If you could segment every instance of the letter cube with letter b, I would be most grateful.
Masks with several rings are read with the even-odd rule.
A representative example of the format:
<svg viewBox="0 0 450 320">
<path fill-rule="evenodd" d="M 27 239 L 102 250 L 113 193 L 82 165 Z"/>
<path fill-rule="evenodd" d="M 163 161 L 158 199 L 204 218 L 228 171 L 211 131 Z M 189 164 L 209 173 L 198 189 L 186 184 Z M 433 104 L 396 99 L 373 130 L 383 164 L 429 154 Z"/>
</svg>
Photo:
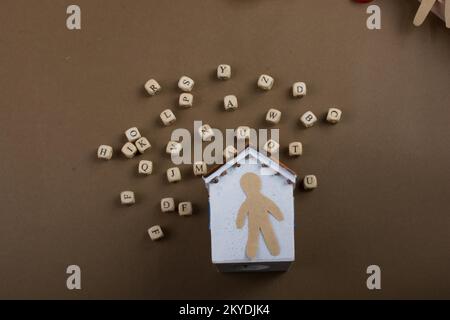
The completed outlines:
<svg viewBox="0 0 450 320">
<path fill-rule="evenodd" d="M 317 121 L 317 117 L 310 111 L 308 111 L 301 116 L 300 120 L 304 127 L 308 128 L 313 126 Z"/>
</svg>

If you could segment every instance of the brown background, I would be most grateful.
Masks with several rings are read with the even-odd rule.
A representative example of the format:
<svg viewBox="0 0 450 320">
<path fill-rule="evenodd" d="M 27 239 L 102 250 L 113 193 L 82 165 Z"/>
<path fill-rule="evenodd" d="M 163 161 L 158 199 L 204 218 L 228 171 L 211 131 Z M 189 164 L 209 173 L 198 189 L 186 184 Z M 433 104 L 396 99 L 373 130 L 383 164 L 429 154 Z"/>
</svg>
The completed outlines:
<svg viewBox="0 0 450 320">
<path fill-rule="evenodd" d="M 240 0 L 192 1 L 76 1 L 82 8 L 82 31 L 68 31 L 65 25 L 67 1 L 31 1 L 3 0 L 0 4 L 0 86 L 1 90 L 0 181 L 0 298 L 436 298 L 450 298 L 449 254 L 450 146 L 450 31 L 433 15 L 420 29 L 411 26 L 418 1 L 375 1 L 382 9 L 382 31 L 367 30 L 365 6 L 346 1 Z M 207 194 L 201 179 L 193 178 L 190 166 L 182 166 L 184 181 L 170 186 L 163 175 L 171 164 L 163 149 L 175 127 L 192 128 L 192 120 L 202 120 L 223 130 L 245 124 L 262 128 L 265 111 L 274 105 L 284 111 L 280 125 L 282 146 L 299 139 L 304 143 L 304 156 L 296 160 L 280 157 L 301 176 L 315 172 L 321 186 L 313 193 L 296 192 L 296 262 L 287 274 L 221 274 L 211 265 Z M 136 125 L 155 147 L 144 156 L 126 161 L 119 153 L 108 163 L 96 159 L 96 146 L 110 143 L 118 151 L 124 141 L 123 130 Z M 298 117 L 309 109 L 322 116 L 334 104 L 343 109 L 343 123 L 333 127 L 322 122 L 307 131 L 298 125 Z M 157 206 L 164 195 L 195 202 L 195 215 L 188 218 L 161 214 Z M 195 79 L 195 107 L 187 111 L 176 108 L 178 78 L 185 73 Z M 366 268 L 373 263 L 382 266 L 382 290 L 377 292 L 366 290 Z M 82 291 L 68 291 L 65 286 L 67 265 L 76 264 L 82 268 Z M 258 74 L 265 72 L 277 78 L 273 91 L 263 94 L 254 88 Z M 309 95 L 300 101 L 289 98 L 289 86 L 299 79 L 309 84 Z M 165 107 L 173 107 L 179 119 L 174 127 L 162 128 L 157 117 Z M 219 107 L 223 96 L 232 92 L 239 97 L 240 110 L 227 114 Z M 152 76 L 160 81 L 165 91 L 150 99 L 143 92 L 143 83 Z M 233 68 L 233 79 L 222 83 L 212 77 L 218 63 L 230 63 Z M 136 176 L 137 162 L 144 158 L 154 161 L 155 175 L 145 178 Z M 118 195 L 124 189 L 136 190 L 138 203 L 130 208 L 119 206 Z M 168 235 L 164 241 L 155 244 L 148 239 L 146 229 L 160 223 Z"/>
</svg>

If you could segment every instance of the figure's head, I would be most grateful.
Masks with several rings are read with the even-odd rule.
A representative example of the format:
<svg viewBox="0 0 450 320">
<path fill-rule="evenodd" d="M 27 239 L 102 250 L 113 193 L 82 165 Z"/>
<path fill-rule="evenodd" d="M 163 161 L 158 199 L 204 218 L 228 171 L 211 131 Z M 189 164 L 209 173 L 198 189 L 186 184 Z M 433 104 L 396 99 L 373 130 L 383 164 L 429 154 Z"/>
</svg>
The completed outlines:
<svg viewBox="0 0 450 320">
<path fill-rule="evenodd" d="M 253 173 L 247 173 L 242 176 L 240 180 L 240 184 L 242 189 L 246 194 L 250 194 L 255 192 L 259 192 L 261 188 L 261 180 L 259 176 Z"/>
</svg>

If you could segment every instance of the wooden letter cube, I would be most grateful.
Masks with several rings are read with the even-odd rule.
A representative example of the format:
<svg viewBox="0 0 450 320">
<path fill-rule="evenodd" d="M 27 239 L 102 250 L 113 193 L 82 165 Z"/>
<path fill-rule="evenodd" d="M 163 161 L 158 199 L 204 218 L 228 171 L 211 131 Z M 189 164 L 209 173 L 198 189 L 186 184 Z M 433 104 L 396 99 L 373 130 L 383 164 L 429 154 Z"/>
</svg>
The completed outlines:
<svg viewBox="0 0 450 320">
<path fill-rule="evenodd" d="M 131 205 L 135 203 L 135 197 L 134 192 L 130 191 L 122 191 L 120 195 L 121 203 L 124 205 Z"/>
<path fill-rule="evenodd" d="M 164 213 L 171 212 L 175 211 L 175 202 L 173 198 L 165 198 L 161 199 L 161 211 Z"/>
<path fill-rule="evenodd" d="M 128 129 L 125 133 L 126 137 L 129 142 L 134 142 L 140 138 L 141 138 L 141 135 L 139 131 L 136 127 L 135 127 Z"/>
<path fill-rule="evenodd" d="M 165 126 L 168 126 L 172 124 L 176 121 L 176 118 L 174 114 L 170 109 L 165 109 L 160 115 L 160 117 L 162 121 Z"/>
<path fill-rule="evenodd" d="M 307 88 L 305 83 L 303 82 L 297 82 L 293 84 L 293 97 L 302 97 L 306 95 L 307 93 Z"/>
<path fill-rule="evenodd" d="M 279 143 L 271 139 L 265 143 L 265 144 L 263 148 L 267 153 L 274 154 L 278 152 L 280 147 Z"/>
<path fill-rule="evenodd" d="M 145 85 L 145 89 L 150 96 L 153 96 L 160 92 L 162 88 L 161 87 L 157 81 L 153 79 L 151 79 L 147 81 Z"/>
<path fill-rule="evenodd" d="M 251 128 L 247 126 L 239 126 L 236 130 L 235 134 L 237 139 L 240 140 L 249 140 L 251 135 Z"/>
<path fill-rule="evenodd" d="M 180 153 L 182 150 L 182 146 L 180 143 L 173 141 L 169 141 L 166 147 L 166 153 L 176 155 L 180 154 Z"/>
<path fill-rule="evenodd" d="M 308 175 L 304 177 L 303 182 L 303 186 L 305 190 L 311 190 L 317 188 L 318 184 L 317 179 L 315 175 Z"/>
<path fill-rule="evenodd" d="M 138 150 L 141 154 L 145 152 L 147 150 L 151 148 L 151 145 L 147 138 L 144 137 L 140 137 L 135 143 L 136 146 Z"/>
<path fill-rule="evenodd" d="M 164 237 L 163 231 L 159 225 L 157 225 L 148 229 L 148 233 L 152 241 L 155 241 L 160 239 Z"/>
<path fill-rule="evenodd" d="M 167 178 L 170 183 L 177 182 L 181 180 L 181 173 L 179 168 L 177 167 L 172 167 L 174 168 L 169 168 L 167 171 Z"/>
<path fill-rule="evenodd" d="M 313 126 L 317 121 L 317 117 L 310 111 L 308 111 L 302 115 L 300 119 L 300 120 L 305 127 L 308 128 Z"/>
<path fill-rule="evenodd" d="M 328 111 L 326 120 L 330 123 L 335 124 L 339 122 L 340 122 L 342 115 L 342 111 L 336 108 L 330 108 Z"/>
<path fill-rule="evenodd" d="M 289 156 L 301 156 L 303 151 L 302 144 L 301 142 L 293 142 L 289 144 Z"/>
<path fill-rule="evenodd" d="M 152 161 L 144 160 L 142 160 L 139 162 L 138 169 L 139 174 L 145 175 L 149 175 L 152 174 L 153 166 L 153 165 Z"/>
<path fill-rule="evenodd" d="M 207 165 L 205 162 L 201 161 L 197 162 L 196 161 L 193 165 L 193 169 L 194 175 L 199 176 L 205 175 L 207 172 Z"/>
<path fill-rule="evenodd" d="M 195 82 L 190 78 L 186 76 L 182 76 L 179 81 L 178 84 L 178 86 L 182 91 L 187 92 L 191 92 L 194 86 Z"/>
<path fill-rule="evenodd" d="M 274 84 L 274 78 L 271 77 L 271 76 L 263 74 L 263 75 L 260 76 L 257 83 L 259 88 L 266 91 L 271 90 Z"/>
<path fill-rule="evenodd" d="M 178 206 L 178 211 L 180 216 L 183 216 L 192 215 L 192 203 L 190 202 L 180 202 Z"/>
<path fill-rule="evenodd" d="M 238 108 L 238 101 L 236 96 L 234 95 L 228 95 L 224 97 L 224 106 L 225 110 L 234 110 Z"/>
<path fill-rule="evenodd" d="M 277 124 L 280 122 L 282 113 L 279 110 L 275 109 L 270 109 L 267 113 L 266 117 L 266 121 L 270 123 L 271 124 Z"/>
<path fill-rule="evenodd" d="M 113 149 L 111 146 L 105 145 L 100 145 L 97 151 L 97 156 L 99 159 L 110 160 L 112 157 L 113 153 Z"/>
<path fill-rule="evenodd" d="M 231 145 L 229 145 L 224 149 L 223 154 L 225 161 L 228 161 L 233 158 L 237 155 L 237 151 L 235 147 Z"/>
<path fill-rule="evenodd" d="M 199 129 L 199 133 L 202 140 L 203 141 L 211 141 L 211 140 L 214 136 L 214 132 L 210 125 L 206 124 L 204 125 L 202 125 Z"/>
<path fill-rule="evenodd" d="M 134 157 L 135 156 L 137 152 L 137 148 L 136 147 L 133 143 L 129 142 L 128 142 L 122 147 L 121 151 L 126 157 L 130 159 Z"/>
<path fill-rule="evenodd" d="M 179 106 L 183 108 L 189 108 L 193 106 L 193 100 L 194 98 L 192 94 L 188 93 L 182 93 L 179 98 Z"/>
<path fill-rule="evenodd" d="M 231 66 L 226 64 L 222 64 L 218 66 L 217 71 L 217 78 L 223 80 L 230 79 L 231 77 Z"/>
</svg>

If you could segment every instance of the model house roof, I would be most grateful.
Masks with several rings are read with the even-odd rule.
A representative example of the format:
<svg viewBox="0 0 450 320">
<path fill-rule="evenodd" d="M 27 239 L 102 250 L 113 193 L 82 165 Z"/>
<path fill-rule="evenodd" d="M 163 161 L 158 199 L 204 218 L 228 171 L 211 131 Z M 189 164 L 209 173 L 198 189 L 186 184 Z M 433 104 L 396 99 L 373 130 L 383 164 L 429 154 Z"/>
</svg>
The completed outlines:
<svg viewBox="0 0 450 320">
<path fill-rule="evenodd" d="M 251 146 L 248 146 L 243 150 L 235 157 L 223 164 L 213 168 L 203 178 L 206 184 L 208 184 L 214 181 L 222 175 L 226 173 L 227 170 L 238 164 L 242 165 L 243 160 L 248 160 L 250 164 L 259 163 L 264 167 L 272 170 L 280 174 L 290 181 L 290 182 L 295 183 L 296 179 L 296 174 L 292 170 L 282 163 L 263 154 L 259 152 Z"/>
</svg>

